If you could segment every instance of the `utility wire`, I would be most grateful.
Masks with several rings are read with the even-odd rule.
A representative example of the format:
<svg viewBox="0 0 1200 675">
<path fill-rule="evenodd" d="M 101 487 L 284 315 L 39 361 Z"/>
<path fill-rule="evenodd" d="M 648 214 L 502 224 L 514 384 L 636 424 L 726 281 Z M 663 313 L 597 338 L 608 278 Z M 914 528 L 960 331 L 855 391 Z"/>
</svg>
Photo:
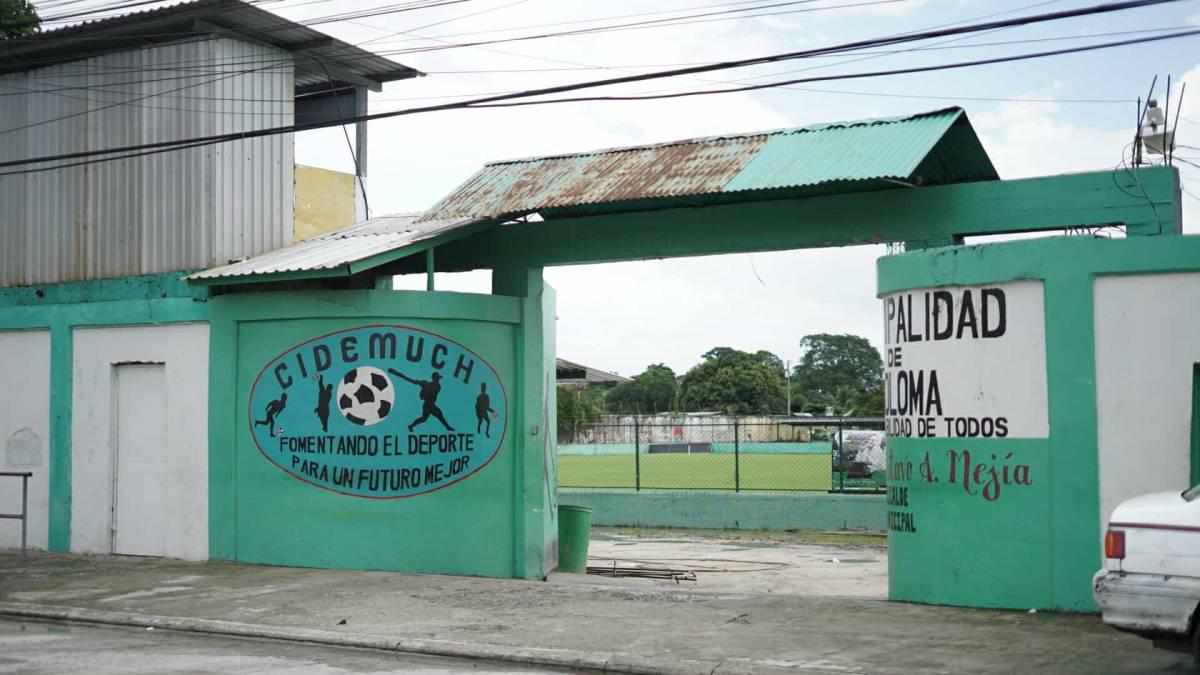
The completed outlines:
<svg viewBox="0 0 1200 675">
<path fill-rule="evenodd" d="M 720 7 L 730 7 L 744 5 L 761 4 L 767 0 L 739 0 L 735 2 L 719 2 L 714 4 L 696 5 L 674 9 L 605 16 L 537 24 L 529 24 L 437 35 L 437 38 L 459 37 L 473 35 L 508 32 L 516 30 L 520 30 L 582 24 L 597 23 L 601 21 L 663 15 L 677 12 Z M 428 26 L 409 29 L 392 34 L 397 35 L 420 30 Z M 361 45 L 377 41 L 383 38 L 377 38 L 356 44 Z M 404 42 L 414 41 L 427 38 L 415 38 Z M 747 8 L 740 11 L 750 11 L 756 8 Z"/>
<path fill-rule="evenodd" d="M 775 15 L 785 13 L 825 11 L 872 5 L 913 1 L 909 0 L 863 0 L 858 2 L 814 8 L 740 16 L 726 16 L 712 19 L 712 13 L 687 15 L 662 19 L 539 34 L 467 43 L 448 42 L 435 37 L 418 39 L 434 40 L 444 44 L 436 46 L 389 50 L 357 56 L 348 55 L 344 61 L 377 56 L 398 56 L 410 54 L 521 41 L 536 40 L 596 33 L 620 32 L 648 28 L 679 26 L 718 20 L 724 21 Z M 332 15 L 327 17 L 296 22 L 286 22 L 274 27 L 269 26 L 256 29 L 253 34 L 286 29 L 297 23 L 308 26 L 331 21 L 350 21 L 345 15 Z M 196 38 L 193 31 L 144 35 L 138 37 L 190 37 L 197 39 L 208 39 L 208 36 Z M 769 7 L 817 2 L 822 0 L 792 0 L 788 2 L 754 8 L 732 10 L 742 12 Z M 416 9 L 464 2 L 468 0 L 443 0 L 438 4 L 420 6 Z M 8 42 L 36 42 L 38 38 L 15 38 Z M 215 62 L 211 59 L 192 61 L 199 64 Z M 696 17 L 711 17 L 699 21 Z M 28 62 L 34 64 L 40 62 L 35 59 Z M 239 32 L 230 30 L 231 36 Z"/>
<path fill-rule="evenodd" d="M 360 158 L 356 152 L 354 144 L 351 142 L 346 125 L 342 124 L 341 128 L 354 166 L 354 173 L 363 197 L 364 215 L 369 218 L 370 210 L 366 190 L 361 171 Z M 343 117 L 341 106 L 334 80 L 328 69 L 323 62 L 318 61 L 325 71 L 338 118 Z"/>
<path fill-rule="evenodd" d="M 253 30 L 231 29 L 217 33 L 194 31 L 178 31 L 158 33 L 137 33 L 130 36 L 142 40 L 153 38 L 173 39 L 181 38 L 172 42 L 172 46 L 213 39 L 214 35 L 222 37 L 244 37 L 261 39 L 264 34 L 293 29 L 296 25 L 309 26 L 361 18 L 373 17 L 463 3 L 472 0 L 423 0 L 419 2 L 404 3 L 350 13 L 335 14 L 298 21 L 291 21 L 278 16 L 278 23 L 257 27 Z M 75 31 L 79 26 L 71 26 L 51 31 L 47 31 L 28 37 L 10 38 L 0 42 L 0 53 L 4 58 L 15 59 L 20 57 L 20 49 L 10 50 L 5 46 L 31 45 L 36 50 L 37 43 L 54 38 L 58 32 Z M 72 40 L 108 40 L 123 37 L 120 33 L 106 32 L 102 35 L 73 35 Z M 56 63 L 56 59 L 44 57 L 21 59 L 21 65 L 27 67 Z M 105 49 L 93 50 L 81 49 L 72 55 L 77 59 L 108 53 Z M 368 52 L 364 55 L 350 56 L 348 60 L 355 58 L 369 58 L 377 56 Z M 94 20 L 98 23 L 121 17 L 106 17 Z M 202 59 L 197 63 L 215 63 L 216 59 Z M 240 0 L 238 4 L 255 4 Z M 289 55 L 286 60 L 295 58 Z"/>
<path fill-rule="evenodd" d="M 242 74 L 244 73 L 235 72 L 224 76 L 216 77 L 200 82 L 185 85 L 159 93 L 143 94 L 131 100 L 111 103 L 94 108 L 89 107 L 88 109 L 24 124 L 0 130 L 0 136 L 66 120 L 97 113 L 106 110 L 131 104 L 136 102 L 179 91 L 216 83 Z"/>
<path fill-rule="evenodd" d="M 0 163 L 0 167 L 48 161 L 67 158 L 98 155 L 130 150 L 143 150 L 136 152 L 98 159 L 93 159 L 41 168 L 0 173 L 0 177 L 10 175 L 15 175 L 57 170 L 64 168 L 144 156 L 209 145 L 234 140 L 242 140 L 288 132 L 269 129 L 245 132 L 238 134 L 230 134 L 225 137 L 208 137 L 178 141 L 161 142 L 123 148 L 69 154 L 31 160 L 21 160 Z M 434 111 L 481 107 L 500 107 L 496 105 L 479 105 L 465 106 L 458 104 L 447 104 L 365 116 L 336 122 L 337 124 L 348 123 L 358 120 L 364 120 Z M 529 104 L 567 102 L 567 100 L 549 100 L 540 102 L 529 102 Z M 723 93 L 714 91 L 700 91 L 696 95 Z M 331 124 L 323 124 L 312 128 L 322 128 Z M 293 125 L 292 130 L 306 125 Z M 758 85 L 760 89 L 771 85 Z M 654 98 L 666 98 L 666 96 L 655 96 Z M 1199 29 L 1190 33 L 1200 33 Z"/>
<path fill-rule="evenodd" d="M 242 132 L 127 146 L 102 150 L 83 151 L 0 162 L 0 168 L 162 148 L 193 143 L 215 143 L 281 134 L 420 113 L 457 109 L 584 100 L 639 100 L 646 97 L 586 97 L 522 102 L 515 100 L 593 88 L 679 76 L 803 58 L 816 54 L 843 52 L 864 47 L 911 42 L 957 34 L 983 31 L 1009 25 L 1025 25 L 1162 4 L 1178 0 L 1132 0 L 1121 2 L 924 32 L 857 41 L 834 46 L 716 63 L 700 66 L 547 87 L 459 102 L 364 115 L 333 121 L 280 126 Z M 1043 57 L 1191 36 L 1200 33 L 1199 29 L 1163 36 L 1156 36 L 1054 51 L 917 68 L 823 76 L 704 92 L 685 92 L 673 95 L 657 95 L 652 98 L 675 98 L 685 95 L 700 95 L 752 90 L 803 82 L 870 77 L 966 67 Z"/>
<path fill-rule="evenodd" d="M 891 55 L 927 51 L 1003 46 L 1137 34 L 1154 33 L 1178 30 L 1174 27 L 1112 32 L 966 44 L 947 46 L 943 43 L 901 50 L 892 50 L 880 52 L 860 51 L 855 53 L 867 54 Z M 230 74 L 232 71 L 215 69 L 199 74 L 104 83 L 100 84 L 38 88 L 21 87 L 10 83 L 0 81 L 0 89 L 6 88 L 19 89 L 14 92 L 0 92 L 0 97 L 24 95 L 28 93 L 51 93 L 80 90 L 117 95 L 132 95 L 138 92 L 118 91 L 109 87 L 203 77 L 207 74 L 220 75 Z M 485 73 L 608 70 L 633 72 L 638 69 L 699 65 L 693 62 L 680 64 L 628 65 L 604 66 L 585 64 L 569 67 L 537 69 L 481 71 L 430 71 L 430 73 Z M 209 100 L 214 99 L 256 102 L 263 101 L 289 102 L 293 99 L 238 98 L 179 95 L 168 98 Z M 465 98 L 488 95 L 493 92 L 436 96 L 374 99 L 378 102 L 443 98 Z M 784 71 L 784 72 L 732 81 L 712 80 L 696 80 L 701 82 L 728 84 L 735 82 L 748 82 L 800 71 Z M 1053 99 L 1046 102 L 1127 102 L 1126 99 L 1083 100 Z M 990 97 L 961 97 L 965 100 L 1009 100 L 1005 98 Z M 811 58 L 827 58 L 841 56 L 841 54 L 815 56 Z M 936 98 L 936 96 L 915 96 L 912 98 Z M 250 70 L 236 71 L 243 73 L 255 72 Z"/>
<path fill-rule="evenodd" d="M 679 98 L 702 95 L 742 92 L 809 82 L 877 77 L 930 72 L 1026 60 L 1056 56 L 1200 35 L 1200 28 L 1171 34 L 1055 50 L 953 63 L 868 72 L 808 77 L 767 83 L 701 91 L 678 92 L 670 94 L 613 95 L 489 103 L 469 106 L 474 108 L 511 107 L 527 105 L 592 101 L 620 101 Z"/>
<path fill-rule="evenodd" d="M 501 42 L 516 41 L 602 32 L 618 32 L 650 27 L 675 26 L 706 22 L 707 21 L 680 21 L 688 18 L 708 16 L 713 13 L 673 17 L 654 21 L 612 25 L 580 30 L 510 38 L 472 43 L 457 43 L 444 40 L 446 36 L 414 37 L 415 39 L 435 41 L 443 44 L 436 47 L 415 48 L 395 50 L 386 50 L 378 52 L 378 56 L 396 56 L 427 51 L 473 47 Z M 850 8 L 884 2 L 898 2 L 911 0 L 874 0 L 874 1 L 797 10 L 805 12 Z M 1038 3 L 1000 12 L 991 13 L 977 18 L 988 18 L 1061 1 L 1062 0 L 1044 0 Z M 744 12 L 779 6 L 815 2 L 820 0 L 792 0 L 794 1 L 728 11 Z M 723 17 L 719 20 L 731 20 L 775 15 L 781 13 L 794 13 L 790 11 L 742 16 Z M 970 20 L 963 20 L 930 27 L 930 29 L 961 24 Z M 212 63 L 212 58 L 179 63 L 202 64 L 206 62 Z M 256 59 L 240 62 L 244 64 L 260 63 L 262 59 Z M 375 54 L 370 54 L 357 57 L 349 56 L 346 61 L 356 58 L 367 58 Z M 408 35 L 419 28 L 399 32 Z M 658 22 L 672 21 L 679 23 L 663 24 Z M 664 12 L 650 12 L 642 15 L 659 14 Z M 195 35 L 192 33 L 181 33 L 178 35 Z M 283 28 L 291 24 L 280 24 Z M 367 41 L 359 44 L 366 44 L 372 41 Z M 764 0 L 754 0 L 759 3 Z M 503 30 L 517 30 L 517 28 Z M 628 16 L 640 16 L 636 14 Z M 596 21 L 601 19 L 587 20 Z"/>
</svg>

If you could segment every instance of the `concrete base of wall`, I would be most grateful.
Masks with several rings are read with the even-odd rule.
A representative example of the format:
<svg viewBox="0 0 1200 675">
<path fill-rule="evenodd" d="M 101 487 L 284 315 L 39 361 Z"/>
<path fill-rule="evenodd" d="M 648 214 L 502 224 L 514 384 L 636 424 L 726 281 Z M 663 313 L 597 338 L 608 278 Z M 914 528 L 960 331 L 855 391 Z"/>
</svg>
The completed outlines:
<svg viewBox="0 0 1200 675">
<path fill-rule="evenodd" d="M 886 500 L 883 494 L 796 494 L 683 491 L 653 491 L 627 492 L 560 489 L 558 503 L 590 507 L 594 509 L 593 524 L 605 526 L 660 527 L 707 529 L 774 530 L 803 529 L 830 530 L 882 530 L 886 528 Z"/>
</svg>

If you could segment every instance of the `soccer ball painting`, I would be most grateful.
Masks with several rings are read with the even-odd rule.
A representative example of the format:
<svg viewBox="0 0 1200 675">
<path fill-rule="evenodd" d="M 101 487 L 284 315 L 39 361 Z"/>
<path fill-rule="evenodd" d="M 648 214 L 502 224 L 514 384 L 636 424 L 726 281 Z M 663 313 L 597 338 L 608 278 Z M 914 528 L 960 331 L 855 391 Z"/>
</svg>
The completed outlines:
<svg viewBox="0 0 1200 675">
<path fill-rule="evenodd" d="M 337 393 L 337 405 L 344 417 L 351 423 L 362 426 L 371 426 L 384 420 L 392 410 L 395 398 L 395 391 L 390 379 L 385 372 L 377 368 L 368 366 L 361 366 L 349 370 L 339 383 Z"/>
</svg>

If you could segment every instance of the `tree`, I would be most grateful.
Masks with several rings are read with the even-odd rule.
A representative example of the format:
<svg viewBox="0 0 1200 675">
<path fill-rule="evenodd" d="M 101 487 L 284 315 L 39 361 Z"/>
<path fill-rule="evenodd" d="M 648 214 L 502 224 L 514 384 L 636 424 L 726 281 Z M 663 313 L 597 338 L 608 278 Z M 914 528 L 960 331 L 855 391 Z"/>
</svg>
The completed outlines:
<svg viewBox="0 0 1200 675">
<path fill-rule="evenodd" d="M 580 395 L 578 391 L 568 387 L 557 386 L 557 429 L 560 440 L 565 438 L 581 425 L 598 423 L 602 410 L 593 402 Z"/>
<path fill-rule="evenodd" d="M 29 0 L 0 0 L 0 40 L 28 35 L 38 32 L 41 22 L 35 8 Z"/>
<path fill-rule="evenodd" d="M 648 366 L 645 371 L 633 377 L 631 381 L 622 383 L 610 390 L 605 399 L 606 408 L 610 413 L 627 414 L 637 414 L 666 412 L 675 408 L 675 399 L 677 383 L 674 371 L 666 365 L 660 363 Z"/>
<path fill-rule="evenodd" d="M 878 351 L 863 337 L 852 335 L 815 334 L 806 336 L 800 341 L 805 353 L 793 372 L 793 398 L 801 403 L 799 408 L 808 412 L 819 413 L 831 406 L 837 414 L 883 415 L 882 359 Z"/>
<path fill-rule="evenodd" d="M 781 376 L 786 378 L 786 367 L 783 361 L 777 356 L 769 351 L 759 350 L 753 356 L 758 360 L 769 367 Z"/>
<path fill-rule="evenodd" d="M 688 371 L 681 381 L 681 398 L 687 410 L 717 410 L 733 414 L 763 414 L 782 413 L 786 405 L 786 384 L 783 369 L 777 356 L 763 350 L 753 354 L 725 347 L 719 347 L 704 353 L 704 361 Z"/>
</svg>

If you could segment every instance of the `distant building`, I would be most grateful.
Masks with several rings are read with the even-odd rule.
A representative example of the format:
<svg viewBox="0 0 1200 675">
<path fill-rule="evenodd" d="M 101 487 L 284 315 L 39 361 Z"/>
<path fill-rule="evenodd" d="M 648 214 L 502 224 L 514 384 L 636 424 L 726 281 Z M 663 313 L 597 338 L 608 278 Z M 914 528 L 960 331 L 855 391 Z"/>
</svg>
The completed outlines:
<svg viewBox="0 0 1200 675">
<path fill-rule="evenodd" d="M 582 389 L 592 386 L 598 386 L 613 387 L 624 382 L 631 382 L 631 378 L 626 377 L 560 358 L 556 358 L 556 379 L 558 385 L 578 389 Z"/>
</svg>

